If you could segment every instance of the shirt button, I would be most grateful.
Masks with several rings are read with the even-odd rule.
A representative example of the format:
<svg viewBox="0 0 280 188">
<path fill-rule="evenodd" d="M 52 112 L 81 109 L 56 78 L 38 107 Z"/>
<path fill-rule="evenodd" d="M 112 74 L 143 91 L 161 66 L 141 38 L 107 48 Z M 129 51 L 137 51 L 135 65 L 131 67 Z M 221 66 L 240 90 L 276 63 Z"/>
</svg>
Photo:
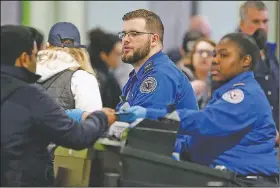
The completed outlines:
<svg viewBox="0 0 280 188">
<path fill-rule="evenodd" d="M 270 95 L 271 95 L 271 91 L 268 91 L 267 94 Z"/>
<path fill-rule="evenodd" d="M 272 111 L 274 108 L 272 105 L 271 107 Z"/>
<path fill-rule="evenodd" d="M 268 80 L 269 78 L 269 76 L 267 74 L 265 77 L 265 80 Z"/>
</svg>

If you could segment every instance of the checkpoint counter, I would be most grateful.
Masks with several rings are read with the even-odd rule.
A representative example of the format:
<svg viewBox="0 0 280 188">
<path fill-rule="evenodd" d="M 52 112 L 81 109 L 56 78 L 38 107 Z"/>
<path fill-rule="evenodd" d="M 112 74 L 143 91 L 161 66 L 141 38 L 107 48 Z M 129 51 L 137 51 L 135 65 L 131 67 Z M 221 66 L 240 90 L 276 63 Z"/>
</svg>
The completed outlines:
<svg viewBox="0 0 280 188">
<path fill-rule="evenodd" d="M 55 185 L 57 186 L 70 187 L 86 187 L 105 186 L 112 181 L 111 177 L 108 181 L 105 176 L 109 173 L 110 176 L 115 175 L 115 179 L 119 180 L 120 165 L 120 154 L 121 142 L 119 141 L 110 140 L 106 138 L 100 138 L 97 142 L 92 148 L 81 150 L 78 151 L 62 147 L 58 147 L 55 151 L 54 163 Z"/>
<path fill-rule="evenodd" d="M 63 148 L 58 148 L 55 152 L 55 158 L 54 167 L 56 178 L 57 186 L 99 186 L 114 187 L 118 186 L 122 187 L 143 186 L 166 186 L 203 187 L 207 186 L 224 187 L 234 184 L 234 174 L 226 171 L 222 171 L 186 161 L 175 161 L 171 156 L 179 127 L 179 123 L 175 121 L 165 119 L 160 121 L 146 120 L 139 122 L 133 129 L 129 129 L 123 141 L 114 141 L 103 138 L 96 143 L 94 149 L 89 149 L 78 151 L 74 151 L 83 155 L 74 155 L 70 156 L 69 149 Z"/>
</svg>

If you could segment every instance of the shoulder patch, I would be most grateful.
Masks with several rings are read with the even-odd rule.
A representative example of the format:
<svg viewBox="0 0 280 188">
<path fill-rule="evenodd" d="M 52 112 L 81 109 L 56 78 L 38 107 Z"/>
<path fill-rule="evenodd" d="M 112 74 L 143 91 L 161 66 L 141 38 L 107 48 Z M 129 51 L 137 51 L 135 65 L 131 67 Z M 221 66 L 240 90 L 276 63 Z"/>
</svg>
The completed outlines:
<svg viewBox="0 0 280 188">
<path fill-rule="evenodd" d="M 232 89 L 234 90 L 230 90 L 223 94 L 222 97 L 224 100 L 230 103 L 237 104 L 243 101 L 244 99 L 244 94 L 242 90 L 240 89 Z"/>
<path fill-rule="evenodd" d="M 141 83 L 140 88 L 140 92 L 143 93 L 149 93 L 153 92 L 156 88 L 157 86 L 157 82 L 155 78 L 153 77 L 148 77 Z"/>
</svg>

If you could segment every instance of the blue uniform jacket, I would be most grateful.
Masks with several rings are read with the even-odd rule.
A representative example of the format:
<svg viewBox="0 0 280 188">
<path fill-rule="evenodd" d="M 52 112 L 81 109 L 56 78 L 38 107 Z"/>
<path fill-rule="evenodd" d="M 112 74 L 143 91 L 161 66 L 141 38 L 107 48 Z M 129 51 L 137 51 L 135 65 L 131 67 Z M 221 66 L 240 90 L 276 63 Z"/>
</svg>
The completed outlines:
<svg viewBox="0 0 280 188">
<path fill-rule="evenodd" d="M 176 66 L 163 52 L 159 52 L 154 55 L 143 64 L 136 74 L 135 69 L 130 73 L 128 81 L 124 87 L 122 93 L 122 97 L 132 106 L 141 106 L 146 108 L 165 109 L 169 105 L 174 105 L 175 109 L 187 109 L 198 110 L 198 107 L 195 95 L 191 85 L 188 79 Z M 175 145 L 174 152 L 180 152 L 183 146 L 188 143 L 188 135 L 178 135 Z M 154 113 L 148 113 L 147 118 L 153 119 L 157 119 Z M 121 101 L 116 108 L 118 110 L 123 105 L 123 101 Z"/>
<path fill-rule="evenodd" d="M 196 99 L 191 85 L 188 79 L 174 64 L 163 52 L 159 52 L 154 55 L 143 64 L 136 74 L 134 69 L 130 74 L 129 79 L 123 89 L 122 94 L 123 98 L 132 106 L 141 106 L 147 108 L 153 108 L 160 109 L 165 108 L 169 105 L 174 105 L 176 109 L 182 109 L 186 108 L 189 109 L 198 110 Z M 116 108 L 118 110 L 123 105 L 123 101 L 121 101 Z M 149 118 L 156 119 L 152 114 L 148 114 Z"/>
<path fill-rule="evenodd" d="M 249 71 L 241 74 L 237 76 L 227 83 L 219 88 L 213 93 L 212 98 L 204 109 L 200 111 L 188 110 L 177 110 L 181 119 L 180 133 L 185 134 L 192 135 L 189 145 L 190 158 L 194 162 L 212 167 L 219 165 L 223 165 L 229 170 L 242 175 L 278 175 L 279 171 L 277 159 L 277 150 L 274 148 L 276 135 L 276 127 L 273 120 L 271 108 L 263 91 L 260 86 L 254 78 L 253 72 Z M 163 114 L 160 109 L 157 113 L 153 110 L 154 114 Z"/>
</svg>

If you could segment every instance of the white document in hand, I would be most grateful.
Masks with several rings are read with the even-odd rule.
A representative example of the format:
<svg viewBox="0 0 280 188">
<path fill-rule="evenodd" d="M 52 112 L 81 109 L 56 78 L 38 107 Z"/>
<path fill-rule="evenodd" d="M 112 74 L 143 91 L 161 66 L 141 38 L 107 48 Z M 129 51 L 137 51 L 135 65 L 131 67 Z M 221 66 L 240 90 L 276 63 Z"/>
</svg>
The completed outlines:
<svg viewBox="0 0 280 188">
<path fill-rule="evenodd" d="M 142 119 L 136 119 L 136 121 L 134 121 L 134 122 L 130 124 L 125 122 L 115 121 L 117 122 L 113 123 L 109 129 L 109 135 L 114 135 L 116 138 L 121 139 L 123 133 L 125 129 L 129 128 L 133 128 L 134 127 L 142 121 L 144 120 Z"/>
</svg>

